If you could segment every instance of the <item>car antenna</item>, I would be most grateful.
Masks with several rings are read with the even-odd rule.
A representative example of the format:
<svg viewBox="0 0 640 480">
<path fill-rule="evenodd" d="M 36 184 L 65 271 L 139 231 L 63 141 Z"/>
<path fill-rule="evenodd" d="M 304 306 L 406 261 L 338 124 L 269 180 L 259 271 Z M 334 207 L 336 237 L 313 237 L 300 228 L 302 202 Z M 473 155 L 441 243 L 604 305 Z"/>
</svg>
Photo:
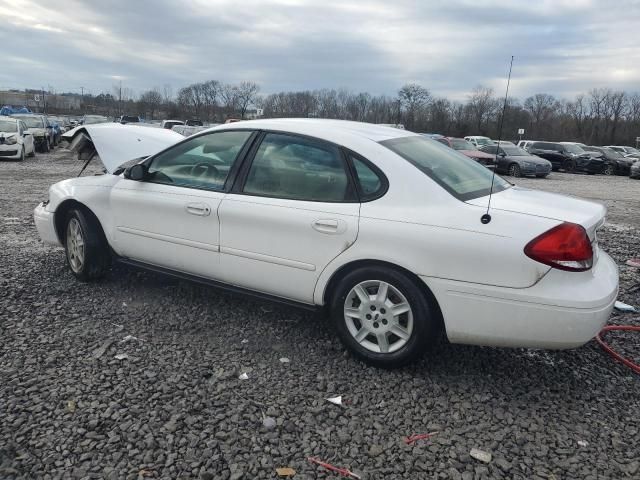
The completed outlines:
<svg viewBox="0 0 640 480">
<path fill-rule="evenodd" d="M 502 111 L 499 130 L 498 139 L 498 144 L 494 158 L 494 166 L 492 175 L 491 184 L 487 208 L 486 213 L 481 216 L 481 224 L 487 224 L 491 221 L 492 217 L 489 213 L 490 209 L 493 190 L 494 185 L 495 173 L 497 165 L 497 158 L 500 147 L 500 144 L 503 130 L 504 118 L 508 99 L 509 87 L 514 57 L 512 54 L 511 58 L 506 90 Z"/>
</svg>

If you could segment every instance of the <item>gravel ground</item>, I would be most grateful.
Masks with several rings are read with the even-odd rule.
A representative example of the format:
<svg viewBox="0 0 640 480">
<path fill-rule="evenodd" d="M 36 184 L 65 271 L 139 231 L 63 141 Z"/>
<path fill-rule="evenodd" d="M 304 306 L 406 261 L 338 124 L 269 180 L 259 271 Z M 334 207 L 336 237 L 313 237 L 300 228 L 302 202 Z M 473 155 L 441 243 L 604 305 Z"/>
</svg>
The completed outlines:
<svg viewBox="0 0 640 480">
<path fill-rule="evenodd" d="M 76 174 L 81 166 L 66 153 L 58 150 L 21 163 L 0 162 L 0 478 L 233 478 L 276 478 L 275 467 L 289 466 L 297 470 L 296 479 L 335 478 L 305 460 L 312 455 L 340 466 L 347 466 L 367 479 L 388 478 L 470 479 L 483 478 L 555 479 L 640 478 L 640 385 L 638 376 L 612 361 L 593 341 L 578 350 L 558 352 L 459 346 L 442 343 L 419 364 L 397 371 L 380 371 L 357 362 L 342 349 L 322 316 L 253 300 L 154 274 L 117 266 L 101 283 L 79 284 L 65 268 L 63 250 L 41 245 L 31 219 L 32 208 L 45 197 L 49 184 Z M 594 198 L 610 206 L 610 224 L 601 232 L 600 241 L 621 266 L 621 300 L 640 306 L 640 294 L 627 291 L 639 277 L 624 261 L 640 254 L 640 183 L 621 177 L 553 174 L 547 180 L 517 180 L 519 184 Z M 638 359 L 640 343 L 629 334 L 611 334 L 611 343 Z M 439 431 L 431 440 L 404 445 L 404 435 Z M 482 463 L 469 455 L 473 447 L 493 454 L 490 463 Z M 614 315 L 610 322 L 640 324 L 640 315 Z M 348 404 L 337 407 L 324 399 L 341 394 Z"/>
</svg>

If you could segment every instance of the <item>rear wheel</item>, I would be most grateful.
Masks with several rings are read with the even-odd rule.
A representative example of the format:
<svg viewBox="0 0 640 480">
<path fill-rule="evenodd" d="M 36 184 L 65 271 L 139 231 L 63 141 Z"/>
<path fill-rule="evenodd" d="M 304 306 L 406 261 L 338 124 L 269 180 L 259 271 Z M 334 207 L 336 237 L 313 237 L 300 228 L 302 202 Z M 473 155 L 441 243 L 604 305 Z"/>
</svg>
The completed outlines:
<svg viewBox="0 0 640 480">
<path fill-rule="evenodd" d="M 425 294 L 412 279 L 400 272 L 388 267 L 364 267 L 347 274 L 337 285 L 331 304 L 332 318 L 340 340 L 355 356 L 374 366 L 385 368 L 395 368 L 417 360 L 423 355 L 433 341 L 437 338 L 438 330 L 437 314 L 431 306 Z"/>
<path fill-rule="evenodd" d="M 515 177 L 521 177 L 521 170 L 519 165 L 515 163 L 514 163 L 509 166 L 509 170 L 508 171 L 510 176 Z"/>
<path fill-rule="evenodd" d="M 72 273 L 79 279 L 83 281 L 93 280 L 102 277 L 105 273 L 109 264 L 109 256 L 108 245 L 101 228 L 96 218 L 81 208 L 69 210 L 67 217 L 64 238 L 64 243 L 67 261 Z"/>
<path fill-rule="evenodd" d="M 606 164 L 604 168 L 603 173 L 606 175 L 616 175 L 616 173 L 617 173 L 614 165 L 612 164 Z"/>
</svg>

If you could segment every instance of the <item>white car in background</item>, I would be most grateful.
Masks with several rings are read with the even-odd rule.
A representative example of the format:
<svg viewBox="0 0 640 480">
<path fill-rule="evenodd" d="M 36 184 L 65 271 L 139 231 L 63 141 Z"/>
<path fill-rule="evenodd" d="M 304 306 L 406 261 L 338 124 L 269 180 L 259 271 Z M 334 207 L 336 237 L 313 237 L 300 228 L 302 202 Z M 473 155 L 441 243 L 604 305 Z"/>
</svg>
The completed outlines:
<svg viewBox="0 0 640 480">
<path fill-rule="evenodd" d="M 29 131 L 25 123 L 21 120 L 5 116 L 0 116 L 0 160 L 24 160 L 26 156 L 35 156 L 35 148 L 34 137 Z"/>
<path fill-rule="evenodd" d="M 603 148 L 609 148 L 618 152 L 628 158 L 640 159 L 640 150 L 633 147 L 625 146 L 617 146 L 613 145 L 611 146 L 606 146 Z"/>
<path fill-rule="evenodd" d="M 492 145 L 496 143 L 493 140 L 488 137 L 482 136 L 468 136 L 464 137 L 464 139 L 470 142 L 474 145 L 479 148 L 488 145 Z"/>
<path fill-rule="evenodd" d="M 83 282 L 104 276 L 112 260 L 309 308 L 327 307 L 339 338 L 358 357 L 380 367 L 395 367 L 418 359 L 442 331 L 454 343 L 516 347 L 575 348 L 594 338 L 609 317 L 618 292 L 618 266 L 598 246 L 596 231 L 604 223 L 605 207 L 588 201 L 514 186 L 453 149 L 409 131 L 355 122 L 308 119 L 274 119 L 225 124 L 185 139 L 168 130 L 114 125 L 95 125 L 69 132 L 71 148 L 87 159 L 98 153 L 109 174 L 75 178 L 56 183 L 49 189 L 49 199 L 35 208 L 35 224 L 44 242 L 64 247 L 71 272 Z M 486 214 L 491 185 L 493 189 L 490 217 Z M 120 164 L 134 159 L 134 164 L 123 169 Z"/>
<path fill-rule="evenodd" d="M 172 127 L 177 126 L 183 126 L 185 122 L 178 120 L 163 120 L 161 123 L 161 128 L 168 129 L 172 129 Z"/>
</svg>

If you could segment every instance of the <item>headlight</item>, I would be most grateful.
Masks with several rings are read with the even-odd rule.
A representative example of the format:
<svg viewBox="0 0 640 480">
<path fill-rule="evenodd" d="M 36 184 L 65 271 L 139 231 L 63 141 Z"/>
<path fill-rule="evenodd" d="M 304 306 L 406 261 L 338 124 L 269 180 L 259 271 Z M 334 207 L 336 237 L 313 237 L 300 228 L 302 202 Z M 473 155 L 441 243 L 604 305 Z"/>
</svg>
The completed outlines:
<svg viewBox="0 0 640 480">
<path fill-rule="evenodd" d="M 11 136 L 9 137 L 5 137 L 5 144 L 12 145 L 17 143 L 17 140 L 15 136 Z"/>
</svg>

